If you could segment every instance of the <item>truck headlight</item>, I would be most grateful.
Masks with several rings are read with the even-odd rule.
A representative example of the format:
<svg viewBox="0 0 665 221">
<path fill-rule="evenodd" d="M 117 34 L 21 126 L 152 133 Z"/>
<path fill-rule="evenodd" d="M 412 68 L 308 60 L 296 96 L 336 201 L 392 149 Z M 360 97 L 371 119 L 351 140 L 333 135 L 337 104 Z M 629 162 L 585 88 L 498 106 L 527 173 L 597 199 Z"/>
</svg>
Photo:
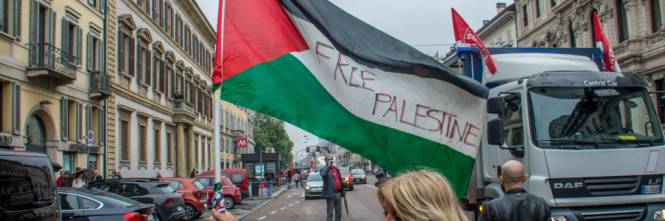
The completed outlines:
<svg viewBox="0 0 665 221">
<path fill-rule="evenodd" d="M 663 221 L 665 221 L 665 209 L 661 209 L 663 210 L 658 211 L 657 210 L 654 214 L 654 220 Z"/>
<path fill-rule="evenodd" d="M 567 217 L 565 216 L 552 216 L 550 220 L 553 221 L 568 221 Z"/>
</svg>

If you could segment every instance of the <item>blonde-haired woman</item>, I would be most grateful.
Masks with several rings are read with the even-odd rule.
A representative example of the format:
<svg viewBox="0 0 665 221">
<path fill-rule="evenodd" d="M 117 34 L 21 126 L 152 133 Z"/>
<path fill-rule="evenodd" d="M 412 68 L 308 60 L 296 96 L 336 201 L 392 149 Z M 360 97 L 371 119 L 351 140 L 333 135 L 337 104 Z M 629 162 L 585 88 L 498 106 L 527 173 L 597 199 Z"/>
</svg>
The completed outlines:
<svg viewBox="0 0 665 221">
<path fill-rule="evenodd" d="M 440 174 L 427 170 L 418 170 L 402 174 L 383 183 L 379 188 L 378 193 L 378 197 L 384 209 L 385 221 L 468 221 L 459 205 L 456 197 L 447 181 Z"/>
</svg>

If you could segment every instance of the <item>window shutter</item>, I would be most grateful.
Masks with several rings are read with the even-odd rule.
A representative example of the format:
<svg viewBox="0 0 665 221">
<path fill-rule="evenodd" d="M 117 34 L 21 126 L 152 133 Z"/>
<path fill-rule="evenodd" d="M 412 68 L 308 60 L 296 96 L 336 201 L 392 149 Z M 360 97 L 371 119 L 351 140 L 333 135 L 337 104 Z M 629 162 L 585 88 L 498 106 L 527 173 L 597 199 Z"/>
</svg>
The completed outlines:
<svg viewBox="0 0 665 221">
<path fill-rule="evenodd" d="M 128 68 L 129 72 L 128 74 L 133 77 L 135 77 L 135 42 L 133 38 L 129 38 L 129 64 L 127 70 Z"/>
<path fill-rule="evenodd" d="M 77 102 L 76 107 L 76 138 L 75 138 L 77 142 L 79 142 L 81 137 L 81 126 L 82 122 L 81 117 L 81 104 Z"/>
<path fill-rule="evenodd" d="M 39 4 L 35 1 L 31 1 L 30 4 L 30 34 L 29 32 L 30 39 L 30 43 L 34 43 L 38 42 L 38 36 L 40 35 L 38 25 L 39 18 L 38 17 L 39 13 L 38 12 L 39 8 Z"/>
<path fill-rule="evenodd" d="M 20 134 L 21 130 L 20 126 L 20 122 L 21 116 L 20 118 L 21 108 L 20 110 L 21 102 L 21 98 L 20 93 L 21 91 L 20 86 L 18 83 L 14 82 L 12 85 L 13 90 L 12 95 L 13 93 L 12 108 L 13 106 L 12 119 L 12 123 L 13 133 L 16 135 Z"/>
<path fill-rule="evenodd" d="M 121 73 L 130 74 L 125 72 L 125 47 L 124 43 L 125 43 L 124 39 L 125 39 L 122 31 L 118 30 L 117 44 L 118 44 L 117 50 L 118 50 L 117 56 L 116 60 L 118 61 L 118 68 L 117 73 Z"/>
<path fill-rule="evenodd" d="M 51 13 L 48 13 L 49 17 L 49 26 L 48 37 L 49 41 L 48 43 L 52 45 L 55 45 L 56 19 L 56 13 L 51 10 L 53 9 L 49 9 L 49 12 Z M 52 56 L 51 59 L 54 59 Z M 53 62 L 52 60 L 51 62 Z"/>
<path fill-rule="evenodd" d="M 136 70 L 137 82 L 142 83 L 140 82 L 144 82 L 144 78 L 145 79 L 143 75 L 144 73 L 143 62 L 144 64 L 143 58 L 144 54 L 142 53 L 143 49 L 137 44 L 136 50 L 137 52 L 137 58 L 136 56 L 137 61 Z"/>
<path fill-rule="evenodd" d="M 160 90 L 161 92 L 165 92 L 166 84 L 165 84 L 167 76 L 166 77 L 165 70 L 165 62 L 164 60 L 160 60 L 160 74 L 159 72 L 160 78 Z"/>
<path fill-rule="evenodd" d="M 104 128 L 105 128 L 106 124 L 105 111 L 102 109 L 100 109 L 99 112 L 99 121 L 98 125 L 99 137 L 98 142 L 100 146 L 104 143 L 105 139 L 105 132 L 106 132 Z"/>
<path fill-rule="evenodd" d="M 151 86 L 151 78 L 152 74 L 151 67 L 151 63 L 152 59 L 153 59 L 151 55 L 151 51 L 147 49 L 145 49 L 146 53 L 146 56 L 145 61 L 146 59 L 145 70 L 146 84 L 149 86 Z"/>
<path fill-rule="evenodd" d="M 97 47 L 97 60 L 96 58 L 97 64 L 97 71 L 101 71 L 105 70 L 105 53 L 105 45 L 100 39 L 99 41 L 98 39 L 96 49 Z"/>
<path fill-rule="evenodd" d="M 106 4 L 106 0 L 100 0 L 100 4 L 99 9 L 101 13 L 105 13 Z"/>
<path fill-rule="evenodd" d="M 78 65 L 82 65 L 82 29 L 81 31 L 80 27 L 77 26 L 75 27 L 76 37 L 76 50 L 77 48 L 76 55 L 76 60 Z"/>
<path fill-rule="evenodd" d="M 14 36 L 18 39 L 20 39 L 21 33 L 21 19 L 22 21 L 21 12 L 22 0 L 14 0 L 14 5 L 13 22 L 13 32 Z"/>
<path fill-rule="evenodd" d="M 68 117 L 69 117 L 68 113 L 69 113 L 68 109 L 69 105 L 68 106 L 69 101 L 66 97 L 62 97 L 60 102 L 61 108 L 61 117 L 60 115 L 61 121 L 61 140 L 65 141 L 68 137 L 69 125 L 68 126 L 69 121 Z"/>
<path fill-rule="evenodd" d="M 85 132 L 87 137 L 87 132 L 92 129 L 92 115 L 91 110 L 92 112 L 92 107 L 90 105 L 86 105 L 85 116 L 86 123 Z"/>
<path fill-rule="evenodd" d="M 68 29 L 69 25 L 69 23 L 63 16 L 61 23 L 61 48 L 62 46 L 61 51 L 62 51 L 61 55 L 63 59 L 67 59 L 67 61 L 70 57 L 68 56 L 74 56 L 70 54 L 68 54 L 70 50 L 69 51 L 69 47 L 70 49 L 69 40 L 71 36 L 68 35 L 70 34 Z"/>
<path fill-rule="evenodd" d="M 87 70 L 90 72 L 94 71 L 94 64 L 93 62 L 95 61 L 94 56 L 94 49 L 93 51 L 94 45 L 93 36 L 90 34 L 88 34 L 87 37 L 87 53 L 86 57 L 87 65 Z"/>
</svg>

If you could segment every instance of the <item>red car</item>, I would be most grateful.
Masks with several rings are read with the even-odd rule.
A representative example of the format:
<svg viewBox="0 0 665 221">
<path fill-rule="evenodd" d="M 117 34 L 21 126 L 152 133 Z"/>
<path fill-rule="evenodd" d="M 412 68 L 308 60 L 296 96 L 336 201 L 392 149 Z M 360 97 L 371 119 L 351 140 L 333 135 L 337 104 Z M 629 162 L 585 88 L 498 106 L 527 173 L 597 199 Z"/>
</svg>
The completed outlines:
<svg viewBox="0 0 665 221">
<path fill-rule="evenodd" d="M 246 169 L 223 169 L 222 171 L 221 169 L 222 176 L 228 177 L 240 190 L 243 198 L 244 197 L 248 197 L 249 195 L 249 175 Z M 204 171 L 198 175 L 207 175 L 214 176 L 214 170 L 207 170 L 209 171 Z"/>
<path fill-rule="evenodd" d="M 236 204 L 240 204 L 242 199 L 240 189 L 234 185 L 232 181 L 228 178 L 226 176 L 222 176 L 222 183 L 223 187 L 222 191 L 224 199 L 224 206 L 227 210 L 233 208 Z M 204 190 L 207 194 L 208 198 L 208 206 L 212 208 L 212 202 L 214 195 L 214 182 L 215 178 L 214 175 L 199 175 L 194 178 L 205 186 Z"/>
<path fill-rule="evenodd" d="M 207 207 L 207 199 L 208 197 L 204 189 L 205 187 L 197 180 L 189 178 L 160 178 L 160 180 L 167 183 L 177 191 L 175 192 L 181 193 L 185 203 L 185 215 L 184 220 L 193 220 L 199 217 L 204 212 Z"/>
<path fill-rule="evenodd" d="M 344 188 L 350 191 L 352 191 L 354 188 L 353 182 L 353 178 L 351 173 L 348 167 L 338 167 L 340 174 L 341 175 Z"/>
</svg>

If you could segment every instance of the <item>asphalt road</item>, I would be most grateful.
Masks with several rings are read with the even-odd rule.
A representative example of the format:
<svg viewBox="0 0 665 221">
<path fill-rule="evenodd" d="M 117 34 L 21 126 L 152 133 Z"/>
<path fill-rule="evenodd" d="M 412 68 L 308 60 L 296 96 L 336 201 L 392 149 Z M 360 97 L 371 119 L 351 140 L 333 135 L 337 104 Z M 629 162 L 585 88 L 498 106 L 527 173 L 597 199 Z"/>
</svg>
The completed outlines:
<svg viewBox="0 0 665 221">
<path fill-rule="evenodd" d="M 304 200 L 304 190 L 301 188 L 287 190 L 277 198 L 273 199 L 262 207 L 252 212 L 241 220 L 246 221 L 284 221 L 317 220 L 325 220 L 326 212 L 326 204 L 324 199 L 314 199 Z M 349 215 L 347 216 L 344 210 L 342 220 L 352 221 L 353 220 L 383 220 L 383 210 L 378 201 L 376 194 L 376 187 L 373 186 L 374 182 L 370 180 L 369 184 L 356 184 L 354 190 L 346 193 L 347 199 L 349 206 Z"/>
</svg>

